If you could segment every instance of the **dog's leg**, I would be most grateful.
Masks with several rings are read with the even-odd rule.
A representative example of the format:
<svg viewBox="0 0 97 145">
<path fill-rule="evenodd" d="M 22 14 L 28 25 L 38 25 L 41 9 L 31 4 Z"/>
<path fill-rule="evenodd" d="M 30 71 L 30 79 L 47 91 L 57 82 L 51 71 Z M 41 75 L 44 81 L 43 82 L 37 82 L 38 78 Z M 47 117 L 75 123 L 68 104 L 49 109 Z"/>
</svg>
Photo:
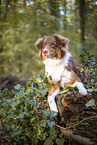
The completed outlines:
<svg viewBox="0 0 97 145">
<path fill-rule="evenodd" d="M 85 96 L 86 94 L 87 96 L 87 91 L 84 86 L 82 82 L 77 82 L 77 81 L 71 86 L 75 87 L 75 86 L 79 89 L 79 93 Z"/>
<path fill-rule="evenodd" d="M 58 83 L 56 84 L 51 84 L 51 88 L 50 88 L 48 97 L 48 101 L 50 108 L 50 110 L 54 111 L 56 116 L 58 112 L 58 110 L 57 105 L 55 101 L 55 97 L 56 97 L 60 90 L 59 88 L 59 84 Z"/>
</svg>

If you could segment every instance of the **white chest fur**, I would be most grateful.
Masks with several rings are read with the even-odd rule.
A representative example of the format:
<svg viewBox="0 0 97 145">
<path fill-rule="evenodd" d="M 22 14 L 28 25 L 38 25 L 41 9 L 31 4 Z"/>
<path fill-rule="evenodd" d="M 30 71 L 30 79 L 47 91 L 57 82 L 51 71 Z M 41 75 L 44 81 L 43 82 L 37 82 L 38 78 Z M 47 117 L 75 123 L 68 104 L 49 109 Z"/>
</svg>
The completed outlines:
<svg viewBox="0 0 97 145">
<path fill-rule="evenodd" d="M 56 60 L 58 59 L 55 58 L 51 59 L 49 58 L 46 60 L 42 62 L 45 64 L 46 75 L 51 76 L 52 77 L 52 81 L 55 83 L 61 80 L 62 77 L 62 80 L 61 85 L 64 86 L 64 82 L 67 83 L 69 82 L 71 77 L 71 73 L 67 70 L 64 69 L 64 67 L 68 65 L 69 60 L 71 56 L 71 55 L 68 51 L 64 58 Z"/>
</svg>

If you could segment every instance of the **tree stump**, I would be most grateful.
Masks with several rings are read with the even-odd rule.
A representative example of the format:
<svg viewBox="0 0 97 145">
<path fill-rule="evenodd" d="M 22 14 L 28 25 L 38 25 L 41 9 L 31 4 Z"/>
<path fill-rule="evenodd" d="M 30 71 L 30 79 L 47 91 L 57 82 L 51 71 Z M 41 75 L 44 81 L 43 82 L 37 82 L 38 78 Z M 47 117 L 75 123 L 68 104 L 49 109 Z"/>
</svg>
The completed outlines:
<svg viewBox="0 0 97 145">
<path fill-rule="evenodd" d="M 71 139 L 74 144 L 75 145 L 81 145 L 79 144 L 87 145 L 91 145 L 89 144 L 96 145 L 97 143 L 97 108 L 96 106 L 92 107 L 86 107 L 86 105 L 87 99 L 79 94 L 78 92 L 74 91 L 64 94 L 57 96 L 56 100 L 58 105 L 59 113 L 58 119 L 58 123 L 57 127 L 59 127 L 64 134 L 66 138 L 67 137 L 71 138 Z"/>
</svg>

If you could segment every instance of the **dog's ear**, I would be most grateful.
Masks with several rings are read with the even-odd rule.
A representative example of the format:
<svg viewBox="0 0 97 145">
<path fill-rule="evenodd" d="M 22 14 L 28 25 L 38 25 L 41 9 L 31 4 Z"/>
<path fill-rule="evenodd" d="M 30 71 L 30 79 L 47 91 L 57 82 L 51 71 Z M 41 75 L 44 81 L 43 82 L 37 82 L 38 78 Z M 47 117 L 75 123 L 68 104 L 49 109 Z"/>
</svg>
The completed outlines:
<svg viewBox="0 0 97 145">
<path fill-rule="evenodd" d="M 65 49 L 63 48 L 68 49 L 68 47 L 69 39 L 66 38 L 60 35 L 54 34 L 53 36 L 55 37 L 58 48 L 59 46 L 61 49 Z"/>
<path fill-rule="evenodd" d="M 35 42 L 35 46 L 36 46 L 38 50 L 41 50 L 43 46 L 43 41 L 45 37 L 44 35 L 44 37 L 39 39 Z"/>
</svg>

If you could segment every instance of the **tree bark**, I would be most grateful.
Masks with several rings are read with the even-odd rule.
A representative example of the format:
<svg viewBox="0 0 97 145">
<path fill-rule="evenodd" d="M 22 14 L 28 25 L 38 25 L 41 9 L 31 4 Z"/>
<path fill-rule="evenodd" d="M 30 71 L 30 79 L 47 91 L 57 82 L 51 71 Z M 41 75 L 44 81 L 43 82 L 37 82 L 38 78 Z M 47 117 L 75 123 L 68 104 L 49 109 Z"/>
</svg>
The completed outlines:
<svg viewBox="0 0 97 145">
<path fill-rule="evenodd" d="M 85 46 L 85 16 L 86 12 L 85 7 L 85 0 L 79 0 L 79 8 L 80 22 L 81 36 L 81 41 L 83 49 Z"/>
</svg>

